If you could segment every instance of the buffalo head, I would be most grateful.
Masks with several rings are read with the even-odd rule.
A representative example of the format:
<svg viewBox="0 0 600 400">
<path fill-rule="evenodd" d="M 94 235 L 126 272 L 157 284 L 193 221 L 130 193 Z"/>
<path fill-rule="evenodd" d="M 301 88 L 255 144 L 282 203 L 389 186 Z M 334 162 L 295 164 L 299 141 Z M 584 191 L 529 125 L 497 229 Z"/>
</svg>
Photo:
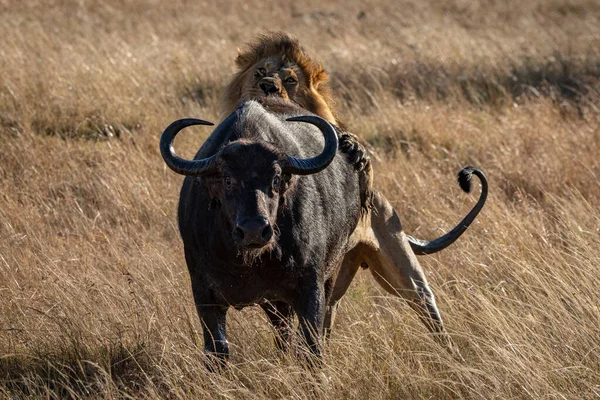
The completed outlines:
<svg viewBox="0 0 600 400">
<path fill-rule="evenodd" d="M 173 122 L 162 134 L 160 147 L 163 158 L 168 166 L 177 173 L 188 176 L 201 176 L 212 199 L 219 205 L 214 211 L 220 213 L 238 250 L 245 257 L 255 258 L 274 244 L 278 209 L 283 200 L 292 175 L 307 175 L 316 173 L 327 167 L 335 156 L 338 144 L 336 133 L 329 123 L 319 117 L 313 116 L 301 116 L 287 119 L 290 121 L 299 121 L 309 123 L 319 128 L 325 137 L 325 145 L 322 153 L 312 158 L 302 159 L 285 154 L 267 142 L 247 139 L 239 139 L 229 143 L 211 157 L 194 160 L 185 160 L 176 155 L 172 146 L 172 142 L 179 131 L 188 126 L 195 125 L 213 125 L 208 122 L 195 119 L 184 119 Z"/>
</svg>

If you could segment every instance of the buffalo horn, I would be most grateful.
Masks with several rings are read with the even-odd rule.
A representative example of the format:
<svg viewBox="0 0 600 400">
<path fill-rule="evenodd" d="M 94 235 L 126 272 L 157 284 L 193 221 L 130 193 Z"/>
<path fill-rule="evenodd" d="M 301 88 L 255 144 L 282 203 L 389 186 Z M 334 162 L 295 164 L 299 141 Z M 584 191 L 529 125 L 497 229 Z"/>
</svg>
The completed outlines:
<svg viewBox="0 0 600 400">
<path fill-rule="evenodd" d="M 312 158 L 302 159 L 291 156 L 287 154 L 285 155 L 287 162 L 283 167 L 286 172 L 298 175 L 310 175 L 321 171 L 327 167 L 333 160 L 337 151 L 338 145 L 338 140 L 337 135 L 334 129 L 328 122 L 321 118 L 316 116 L 298 116 L 289 118 L 286 121 L 292 121 L 305 122 L 313 125 L 320 129 L 325 138 L 325 145 L 323 151 L 318 155 Z"/>
<path fill-rule="evenodd" d="M 188 118 L 175 121 L 168 126 L 164 131 L 160 140 L 160 148 L 161 154 L 167 166 L 175 172 L 179 174 L 190 176 L 199 176 L 209 171 L 215 156 L 199 160 L 186 160 L 176 155 L 173 146 L 173 142 L 177 134 L 183 129 L 189 126 L 198 125 L 214 125 L 213 123 L 198 119 Z"/>
</svg>

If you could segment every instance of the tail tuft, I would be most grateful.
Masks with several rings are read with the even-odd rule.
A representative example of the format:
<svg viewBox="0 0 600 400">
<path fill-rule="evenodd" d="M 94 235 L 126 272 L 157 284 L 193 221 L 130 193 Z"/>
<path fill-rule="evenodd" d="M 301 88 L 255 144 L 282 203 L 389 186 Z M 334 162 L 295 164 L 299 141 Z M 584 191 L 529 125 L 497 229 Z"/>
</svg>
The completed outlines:
<svg viewBox="0 0 600 400">
<path fill-rule="evenodd" d="M 460 170 L 458 174 L 458 182 L 461 188 L 464 192 L 469 193 L 471 192 L 472 184 L 472 176 L 474 169 L 473 167 L 469 166 L 467 166 Z"/>
</svg>

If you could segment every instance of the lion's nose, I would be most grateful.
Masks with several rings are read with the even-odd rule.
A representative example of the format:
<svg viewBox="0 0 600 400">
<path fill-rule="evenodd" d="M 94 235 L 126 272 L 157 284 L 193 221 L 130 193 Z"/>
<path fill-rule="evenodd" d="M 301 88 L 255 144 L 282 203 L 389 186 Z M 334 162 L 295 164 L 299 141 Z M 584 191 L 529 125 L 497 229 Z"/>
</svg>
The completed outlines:
<svg viewBox="0 0 600 400">
<path fill-rule="evenodd" d="M 266 94 L 264 95 L 278 94 L 282 91 L 273 78 L 265 78 L 260 81 L 259 86 L 261 90 Z"/>
</svg>

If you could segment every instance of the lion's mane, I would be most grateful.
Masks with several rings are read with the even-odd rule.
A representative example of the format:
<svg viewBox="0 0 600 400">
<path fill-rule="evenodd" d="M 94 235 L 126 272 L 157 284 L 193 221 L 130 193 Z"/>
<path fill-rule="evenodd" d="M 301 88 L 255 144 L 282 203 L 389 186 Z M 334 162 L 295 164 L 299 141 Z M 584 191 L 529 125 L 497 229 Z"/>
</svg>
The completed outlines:
<svg viewBox="0 0 600 400">
<path fill-rule="evenodd" d="M 264 58 L 281 55 L 282 59 L 293 62 L 301 68 L 308 81 L 308 87 L 302 87 L 294 101 L 304 108 L 336 125 L 340 125 L 330 87 L 328 83 L 329 76 L 325 71 L 321 63 L 311 58 L 296 38 L 286 32 L 269 32 L 258 37 L 256 41 L 248 44 L 244 50 L 240 50 L 235 62 L 239 70 L 226 88 L 221 107 L 223 119 L 237 108 L 240 100 L 247 100 L 249 96 L 244 90 L 244 84 L 248 79 L 252 79 L 253 71 L 251 67 Z"/>
</svg>

